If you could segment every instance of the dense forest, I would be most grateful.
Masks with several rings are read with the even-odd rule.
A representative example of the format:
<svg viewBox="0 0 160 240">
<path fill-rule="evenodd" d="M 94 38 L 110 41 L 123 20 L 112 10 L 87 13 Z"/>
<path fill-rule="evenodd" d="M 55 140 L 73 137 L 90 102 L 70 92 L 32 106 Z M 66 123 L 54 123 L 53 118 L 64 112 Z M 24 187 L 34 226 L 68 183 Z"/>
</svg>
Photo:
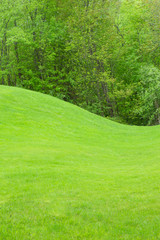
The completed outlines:
<svg viewBox="0 0 160 240">
<path fill-rule="evenodd" d="M 0 0 L 0 7 L 0 84 L 5 85 L 21 87 L 38 91 L 52 95 L 75 104 L 92 112 L 124 123 L 140 125 L 151 125 L 160 124 L 160 0 L 154 0 L 41 0 Z"/>
</svg>

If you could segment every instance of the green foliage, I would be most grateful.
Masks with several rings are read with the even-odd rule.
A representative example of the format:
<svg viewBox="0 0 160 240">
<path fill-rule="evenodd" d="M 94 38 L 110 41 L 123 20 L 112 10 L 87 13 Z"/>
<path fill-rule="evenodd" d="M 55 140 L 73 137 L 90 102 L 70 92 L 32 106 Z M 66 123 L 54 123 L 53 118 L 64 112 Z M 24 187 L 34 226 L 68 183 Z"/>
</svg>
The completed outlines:
<svg viewBox="0 0 160 240">
<path fill-rule="evenodd" d="M 136 111 L 138 115 L 144 124 L 152 125 L 155 124 L 160 124 L 160 70 L 155 67 L 151 65 L 144 65 L 140 70 L 139 77 L 140 75 L 140 93 L 139 91 L 140 97 L 140 107 Z"/>
<path fill-rule="evenodd" d="M 6 83 L 7 84 L 20 86 L 34 90 L 57 95 L 61 92 L 62 97 L 68 99 L 70 94 L 69 89 L 71 85 L 67 75 L 69 71 L 65 68 L 67 61 L 67 53 L 65 56 L 65 43 L 68 37 L 64 23 L 57 19 L 57 14 L 56 5 L 49 1 L 44 1 L 32 1 L 30 4 L 27 0 L 20 3 L 19 1 L 14 1 L 15 7 L 14 12 L 12 9 L 6 10 L 8 14 L 4 20 L 4 22 L 8 22 L 2 27 L 3 30 L 1 34 L 3 39 L 1 43 L 1 78 L 2 84 Z M 9 1 L 8 5 L 12 7 L 13 1 Z M 1 14 L 4 16 L 3 11 Z"/>
<path fill-rule="evenodd" d="M 148 78 L 148 72 L 155 68 L 157 72 L 160 70 L 160 47 L 159 43 L 160 31 L 160 4 L 158 0 L 150 1 L 145 0 L 119 1 L 101 0 L 97 1 L 93 0 L 67 1 L 62 0 L 58 1 L 44 0 L 21 1 L 17 0 L 4 0 L 0 2 L 0 40 L 0 84 L 19 86 L 49 94 L 74 103 L 95 113 L 108 117 L 119 118 L 130 124 L 159 124 L 159 102 L 155 100 L 155 94 L 152 101 L 140 94 L 149 90 L 144 82 L 145 76 Z M 151 86 L 151 92 L 157 92 L 157 83 Z M 150 102 L 151 108 L 146 104 Z"/>
</svg>

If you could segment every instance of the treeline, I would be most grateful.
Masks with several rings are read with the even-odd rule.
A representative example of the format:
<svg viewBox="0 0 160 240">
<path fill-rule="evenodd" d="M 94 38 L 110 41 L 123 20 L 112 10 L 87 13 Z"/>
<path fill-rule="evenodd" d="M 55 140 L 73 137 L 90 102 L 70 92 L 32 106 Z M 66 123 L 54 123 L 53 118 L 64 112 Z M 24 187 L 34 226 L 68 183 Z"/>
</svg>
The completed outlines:
<svg viewBox="0 0 160 240">
<path fill-rule="evenodd" d="M 106 117 L 110 117 L 116 120 L 130 124 L 145 125 L 149 125 L 160 124 L 160 4 L 159 0 L 58 0 L 0 0 L 0 84 L 18 86 L 46 93 L 60 98 L 78 105 L 88 110 Z"/>
</svg>

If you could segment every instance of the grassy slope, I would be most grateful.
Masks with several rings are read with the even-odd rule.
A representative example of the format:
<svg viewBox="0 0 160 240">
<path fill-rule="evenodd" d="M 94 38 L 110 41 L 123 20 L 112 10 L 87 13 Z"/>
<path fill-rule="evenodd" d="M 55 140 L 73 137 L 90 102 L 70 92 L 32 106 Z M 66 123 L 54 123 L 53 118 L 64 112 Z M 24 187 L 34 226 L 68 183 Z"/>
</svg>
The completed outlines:
<svg viewBox="0 0 160 240">
<path fill-rule="evenodd" d="M 159 175 L 160 165 L 160 127 L 131 127 L 112 122 L 83 110 L 75 106 L 46 95 L 20 89 L 0 86 L 0 239 L 5 240 L 46 240 L 59 239 L 64 240 L 89 239 L 93 240 L 106 239 L 110 240 L 121 239 L 147 240 L 160 239 L 160 179 Z"/>
</svg>

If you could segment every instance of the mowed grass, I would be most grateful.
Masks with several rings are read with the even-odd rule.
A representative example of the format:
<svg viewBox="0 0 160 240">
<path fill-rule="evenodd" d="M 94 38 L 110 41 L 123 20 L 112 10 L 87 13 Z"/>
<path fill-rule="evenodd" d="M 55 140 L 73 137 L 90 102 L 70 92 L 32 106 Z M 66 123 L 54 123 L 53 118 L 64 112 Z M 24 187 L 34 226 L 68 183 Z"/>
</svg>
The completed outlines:
<svg viewBox="0 0 160 240">
<path fill-rule="evenodd" d="M 160 239 L 160 126 L 146 127 L 127 126 L 116 123 L 90 113 L 73 105 L 43 94 L 16 88 L 0 86 L 0 240 L 79 240 L 97 240 L 101 239 L 108 240 L 142 240 L 155 240 Z"/>
</svg>

